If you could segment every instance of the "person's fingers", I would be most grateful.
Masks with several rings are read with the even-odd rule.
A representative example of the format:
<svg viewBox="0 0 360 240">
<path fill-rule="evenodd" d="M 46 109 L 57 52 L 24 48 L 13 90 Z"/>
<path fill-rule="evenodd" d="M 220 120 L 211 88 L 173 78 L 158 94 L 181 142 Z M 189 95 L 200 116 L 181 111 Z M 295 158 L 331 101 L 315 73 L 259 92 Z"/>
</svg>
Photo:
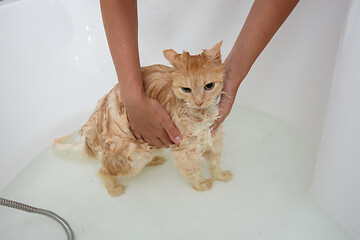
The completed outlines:
<svg viewBox="0 0 360 240">
<path fill-rule="evenodd" d="M 142 137 L 145 142 L 151 145 L 153 145 L 153 144 L 150 138 L 143 136 L 145 137 Z"/>
<path fill-rule="evenodd" d="M 169 136 L 172 141 L 173 142 L 178 145 L 180 144 L 181 140 L 182 140 L 181 135 L 179 131 L 175 125 L 172 121 L 170 117 L 168 117 L 162 125 L 165 130 Z"/>
<path fill-rule="evenodd" d="M 219 126 L 223 121 L 223 120 L 224 119 L 221 118 L 217 119 L 211 127 L 211 135 L 214 136 L 215 132 Z"/>
<path fill-rule="evenodd" d="M 173 142 L 170 138 L 166 131 L 164 130 L 166 129 L 162 129 L 163 132 L 162 133 L 160 137 L 159 138 L 167 147 L 172 144 L 173 144 Z"/>
<path fill-rule="evenodd" d="M 136 131 L 134 127 L 130 124 L 130 126 L 129 126 L 131 131 L 137 140 L 141 140 L 142 138 L 140 134 Z"/>
<path fill-rule="evenodd" d="M 224 121 L 229 114 L 233 104 L 233 101 L 228 101 L 226 96 L 223 96 L 221 102 L 220 100 L 219 108 L 219 112 L 218 117 L 213 124 L 210 129 L 211 129 L 211 135 L 214 136 L 216 130 Z"/>
<path fill-rule="evenodd" d="M 135 108 L 131 105 L 127 111 L 130 127 L 136 139 L 142 139 L 149 144 L 158 147 L 166 147 L 174 143 L 179 145 L 181 140 L 181 135 L 177 128 L 171 120 L 169 115 L 160 103 L 153 99 L 145 98 L 143 103 L 139 105 Z"/>
<path fill-rule="evenodd" d="M 166 145 L 165 145 L 159 140 L 160 139 L 156 137 L 151 139 L 152 144 L 150 145 L 160 148 L 166 147 Z"/>
<path fill-rule="evenodd" d="M 156 131 L 157 130 L 152 130 L 154 131 L 151 131 L 144 133 L 143 139 L 144 141 L 152 146 L 159 147 L 157 148 L 161 148 L 168 147 L 155 135 L 158 135 Z"/>
<path fill-rule="evenodd" d="M 157 139 L 161 142 L 161 148 L 166 148 L 170 147 L 167 145 L 170 145 L 164 142 L 163 141 L 162 139 L 158 137 Z"/>
<path fill-rule="evenodd" d="M 138 140 L 142 140 L 142 139 L 141 135 L 133 131 L 133 133 L 136 139 Z"/>
<path fill-rule="evenodd" d="M 222 124 L 225 119 L 227 115 L 228 114 L 224 115 L 223 113 L 218 113 L 222 115 L 218 115 L 220 116 L 214 123 L 211 127 L 211 135 L 214 136 L 215 132 L 220 125 L 221 124 Z"/>
</svg>

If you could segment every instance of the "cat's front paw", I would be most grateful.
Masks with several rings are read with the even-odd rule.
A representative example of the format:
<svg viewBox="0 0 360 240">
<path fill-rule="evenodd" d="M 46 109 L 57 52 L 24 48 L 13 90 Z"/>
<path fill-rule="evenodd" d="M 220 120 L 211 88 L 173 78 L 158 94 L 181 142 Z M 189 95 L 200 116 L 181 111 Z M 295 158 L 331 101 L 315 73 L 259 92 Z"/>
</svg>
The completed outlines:
<svg viewBox="0 0 360 240">
<path fill-rule="evenodd" d="M 231 180 L 233 175 L 230 170 L 227 170 L 223 171 L 216 171 L 212 173 L 212 175 L 216 180 L 221 181 L 227 182 Z"/>
<path fill-rule="evenodd" d="M 204 191 L 211 189 L 214 181 L 213 179 L 205 179 L 199 182 L 200 183 L 192 184 L 192 187 L 196 190 L 201 192 Z"/>
<path fill-rule="evenodd" d="M 112 187 L 107 187 L 108 193 L 113 197 L 117 197 L 125 193 L 126 186 L 119 184 L 116 185 Z"/>
</svg>

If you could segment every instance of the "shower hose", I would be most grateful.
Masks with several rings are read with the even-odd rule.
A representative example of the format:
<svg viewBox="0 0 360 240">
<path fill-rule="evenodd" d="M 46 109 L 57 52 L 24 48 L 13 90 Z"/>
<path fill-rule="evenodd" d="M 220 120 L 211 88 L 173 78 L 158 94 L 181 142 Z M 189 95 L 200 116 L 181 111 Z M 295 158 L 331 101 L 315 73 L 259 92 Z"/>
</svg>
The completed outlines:
<svg viewBox="0 0 360 240">
<path fill-rule="evenodd" d="M 61 225 L 66 233 L 67 237 L 68 240 L 73 240 L 74 236 L 71 228 L 65 219 L 64 219 L 55 213 L 51 211 L 39 208 L 37 208 L 14 201 L 2 198 L 0 198 L 0 205 L 13 208 L 31 213 L 34 213 L 46 216 L 55 220 Z"/>
</svg>

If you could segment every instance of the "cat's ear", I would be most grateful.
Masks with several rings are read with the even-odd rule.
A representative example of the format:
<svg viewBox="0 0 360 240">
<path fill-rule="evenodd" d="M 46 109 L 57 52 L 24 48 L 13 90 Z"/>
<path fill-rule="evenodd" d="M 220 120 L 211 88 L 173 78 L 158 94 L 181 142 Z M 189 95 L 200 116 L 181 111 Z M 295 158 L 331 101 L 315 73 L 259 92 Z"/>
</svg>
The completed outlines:
<svg viewBox="0 0 360 240">
<path fill-rule="evenodd" d="M 210 62 L 211 60 L 215 65 L 221 64 L 221 54 L 220 49 L 223 41 L 221 41 L 218 43 L 210 49 L 204 50 L 205 55 L 209 58 Z"/>
<path fill-rule="evenodd" d="M 175 66 L 177 62 L 177 59 L 179 54 L 175 51 L 172 49 L 166 49 L 168 50 L 164 50 L 163 53 L 164 57 L 169 61 L 171 65 Z"/>
</svg>

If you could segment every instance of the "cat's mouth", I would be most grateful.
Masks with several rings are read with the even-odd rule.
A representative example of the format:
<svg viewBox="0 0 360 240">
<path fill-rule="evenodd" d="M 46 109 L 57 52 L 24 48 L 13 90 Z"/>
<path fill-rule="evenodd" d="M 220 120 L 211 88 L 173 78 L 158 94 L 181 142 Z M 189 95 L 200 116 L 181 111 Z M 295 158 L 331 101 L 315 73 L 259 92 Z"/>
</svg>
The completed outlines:
<svg viewBox="0 0 360 240">
<path fill-rule="evenodd" d="M 210 102 L 206 104 L 204 104 L 200 106 L 195 105 L 194 107 L 199 109 L 203 109 L 212 108 L 218 106 L 219 103 L 221 98 L 221 95 L 219 95 L 219 96 Z"/>
<path fill-rule="evenodd" d="M 188 107 L 195 110 L 202 110 L 215 107 L 218 105 L 219 101 L 216 101 L 216 102 L 208 104 L 204 104 L 200 106 L 191 104 L 192 105 L 188 104 L 187 103 L 187 107 Z"/>
<path fill-rule="evenodd" d="M 185 102 L 186 107 L 195 110 L 203 110 L 209 108 L 213 108 L 218 106 L 221 98 L 221 95 L 219 95 L 219 96 L 212 100 L 207 102 L 208 103 L 204 103 L 200 106 L 199 106 L 194 103 Z"/>
</svg>

